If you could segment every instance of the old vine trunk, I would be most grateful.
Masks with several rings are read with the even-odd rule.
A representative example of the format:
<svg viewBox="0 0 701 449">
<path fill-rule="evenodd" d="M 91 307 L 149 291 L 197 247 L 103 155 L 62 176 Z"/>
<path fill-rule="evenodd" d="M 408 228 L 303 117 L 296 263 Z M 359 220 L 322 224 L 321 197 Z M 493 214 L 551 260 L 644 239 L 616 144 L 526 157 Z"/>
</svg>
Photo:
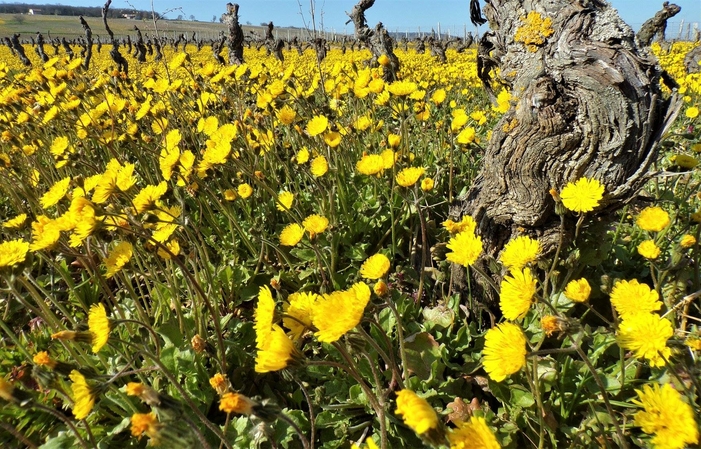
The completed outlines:
<svg viewBox="0 0 701 449">
<path fill-rule="evenodd" d="M 678 100 L 664 97 L 659 85 L 661 71 L 653 55 L 636 40 L 635 32 L 618 17 L 616 10 L 601 0 L 491 0 L 482 10 L 492 30 L 484 35 L 479 47 L 478 70 L 490 93 L 503 87 L 511 92 L 513 105 L 496 126 L 484 155 L 482 168 L 467 195 L 453 209 L 452 216 L 472 215 L 478 221 L 478 233 L 483 237 L 486 256 L 496 256 L 506 242 L 518 235 L 526 234 L 540 240 L 546 252 L 552 251 L 559 241 L 560 218 L 555 212 L 555 202 L 549 191 L 553 189 L 559 191 L 569 182 L 584 176 L 597 179 L 605 185 L 606 193 L 601 205 L 595 212 L 601 215 L 609 213 L 633 198 L 648 178 L 649 168 L 657 156 L 657 144 L 661 135 L 674 119 L 679 109 Z M 577 217 L 571 216 L 566 223 L 570 233 Z M 499 68 L 499 77 L 494 79 L 492 68 Z M 459 277 L 465 271 L 455 269 L 453 274 Z"/>
</svg>

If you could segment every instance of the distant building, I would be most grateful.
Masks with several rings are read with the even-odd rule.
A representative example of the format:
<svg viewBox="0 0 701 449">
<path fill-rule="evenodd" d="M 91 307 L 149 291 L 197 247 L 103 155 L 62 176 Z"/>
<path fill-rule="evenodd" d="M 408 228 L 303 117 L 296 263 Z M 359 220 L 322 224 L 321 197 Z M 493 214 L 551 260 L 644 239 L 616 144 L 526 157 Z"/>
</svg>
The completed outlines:
<svg viewBox="0 0 701 449">
<path fill-rule="evenodd" d="M 30 8 L 28 11 L 28 15 L 38 15 L 42 14 L 43 10 L 41 9 Z"/>
<path fill-rule="evenodd" d="M 131 13 L 124 13 L 126 14 L 122 14 L 122 17 L 126 19 L 132 20 L 136 19 L 136 16 L 138 15 Z"/>
</svg>

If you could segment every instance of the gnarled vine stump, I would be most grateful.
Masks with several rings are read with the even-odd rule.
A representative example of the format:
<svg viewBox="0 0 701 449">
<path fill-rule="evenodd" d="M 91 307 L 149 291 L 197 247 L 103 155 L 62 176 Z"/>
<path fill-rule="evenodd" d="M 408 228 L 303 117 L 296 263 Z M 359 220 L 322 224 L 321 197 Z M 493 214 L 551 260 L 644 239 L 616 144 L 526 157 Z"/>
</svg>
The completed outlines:
<svg viewBox="0 0 701 449">
<path fill-rule="evenodd" d="M 471 214 L 477 220 L 487 256 L 496 256 L 506 243 L 517 235 L 526 234 L 540 240 L 546 252 L 553 250 L 559 240 L 560 221 L 550 189 L 560 190 L 568 183 L 584 176 L 597 179 L 605 186 L 605 197 L 595 213 L 608 214 L 633 198 L 647 180 L 650 166 L 656 159 L 659 138 L 678 113 L 679 105 L 676 99 L 665 98 L 659 85 L 661 71 L 653 55 L 639 43 L 633 31 L 606 2 L 598 0 L 490 0 L 482 10 L 492 30 L 484 35 L 479 45 L 478 72 L 490 92 L 503 86 L 512 93 L 512 106 L 496 126 L 486 149 L 481 170 L 466 196 L 451 210 L 454 217 Z M 499 78 L 493 80 L 491 68 L 499 68 Z M 572 230 L 576 217 L 569 217 L 568 226 Z M 458 276 L 465 271 L 454 269 L 454 275 Z"/>
</svg>

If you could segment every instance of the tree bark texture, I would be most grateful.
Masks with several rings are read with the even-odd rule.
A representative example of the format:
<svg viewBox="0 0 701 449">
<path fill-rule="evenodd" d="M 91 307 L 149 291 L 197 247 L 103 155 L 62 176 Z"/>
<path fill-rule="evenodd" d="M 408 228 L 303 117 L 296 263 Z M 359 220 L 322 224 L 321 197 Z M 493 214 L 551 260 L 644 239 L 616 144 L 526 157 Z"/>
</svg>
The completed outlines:
<svg viewBox="0 0 701 449">
<path fill-rule="evenodd" d="M 370 65 L 377 66 L 380 56 L 386 55 L 389 61 L 384 67 L 383 77 L 386 82 L 392 82 L 398 79 L 397 75 L 400 68 L 399 60 L 394 51 L 394 43 L 381 22 L 377 24 L 374 30 L 368 27 L 365 15 L 365 11 L 374 5 L 375 0 L 359 0 L 357 4 L 353 7 L 350 13 L 346 13 L 354 24 L 355 34 L 356 40 L 369 48 L 373 56 Z"/>
<path fill-rule="evenodd" d="M 648 179 L 649 168 L 657 157 L 657 142 L 678 113 L 680 104 L 675 97 L 665 100 L 659 85 L 661 71 L 653 55 L 637 41 L 633 31 L 606 2 L 598 0 L 492 0 L 482 8 L 492 30 L 483 36 L 479 46 L 478 72 L 490 92 L 503 86 L 512 93 L 512 105 L 496 126 L 485 152 L 481 169 L 467 195 L 454 206 L 451 213 L 456 219 L 468 213 L 476 219 L 487 256 L 496 256 L 510 239 L 522 233 L 539 239 L 546 253 L 553 251 L 559 241 L 560 218 L 555 212 L 555 201 L 549 192 L 552 188 L 559 192 L 566 184 L 582 177 L 595 178 L 605 186 L 605 195 L 595 214 L 609 213 L 631 200 Z M 576 217 L 567 219 L 567 229 L 572 230 Z M 458 278 L 464 270 L 453 269 Z M 498 79 L 491 68 L 499 68 Z"/>
</svg>

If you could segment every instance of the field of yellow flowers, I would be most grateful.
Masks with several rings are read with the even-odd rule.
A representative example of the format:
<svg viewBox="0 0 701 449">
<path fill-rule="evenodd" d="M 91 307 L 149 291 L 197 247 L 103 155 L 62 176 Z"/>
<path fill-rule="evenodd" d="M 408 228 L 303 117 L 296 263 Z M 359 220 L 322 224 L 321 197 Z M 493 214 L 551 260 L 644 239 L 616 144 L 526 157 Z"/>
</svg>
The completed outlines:
<svg viewBox="0 0 701 449">
<path fill-rule="evenodd" d="M 210 47 L 165 48 L 165 60 L 139 63 L 128 55 L 129 73 L 116 71 L 105 45 L 85 71 L 80 58 L 51 54 L 45 64 L 26 46 L 32 66 L 26 69 L 7 47 L 0 47 L 0 409 L 1 447 L 338 448 L 656 447 L 681 448 L 699 443 L 701 289 L 699 271 L 700 176 L 696 158 L 701 151 L 701 76 L 685 74 L 682 60 L 693 44 L 676 42 L 668 51 L 653 47 L 663 66 L 677 80 L 686 103 L 662 150 L 655 172 L 641 197 L 616 216 L 603 219 L 594 214 L 603 189 L 595 179 L 579 179 L 553 192 L 559 213 L 581 216 L 574 244 L 544 258 L 538 241 L 524 235 L 511 241 L 489 267 L 504 276 L 494 287 L 501 301 L 493 306 L 451 285 L 451 262 L 470 269 L 483 248 L 471 217 L 449 217 L 449 206 L 471 186 L 492 127 L 512 105 L 507 90 L 491 105 L 477 78 L 475 50 L 448 51 L 448 64 L 438 64 L 427 54 L 399 50 L 401 81 L 383 83 L 382 67 L 366 68 L 369 52 L 332 49 L 319 64 L 313 51 L 286 51 L 284 63 L 256 49 L 247 49 L 241 67 L 216 64 Z"/>
</svg>

